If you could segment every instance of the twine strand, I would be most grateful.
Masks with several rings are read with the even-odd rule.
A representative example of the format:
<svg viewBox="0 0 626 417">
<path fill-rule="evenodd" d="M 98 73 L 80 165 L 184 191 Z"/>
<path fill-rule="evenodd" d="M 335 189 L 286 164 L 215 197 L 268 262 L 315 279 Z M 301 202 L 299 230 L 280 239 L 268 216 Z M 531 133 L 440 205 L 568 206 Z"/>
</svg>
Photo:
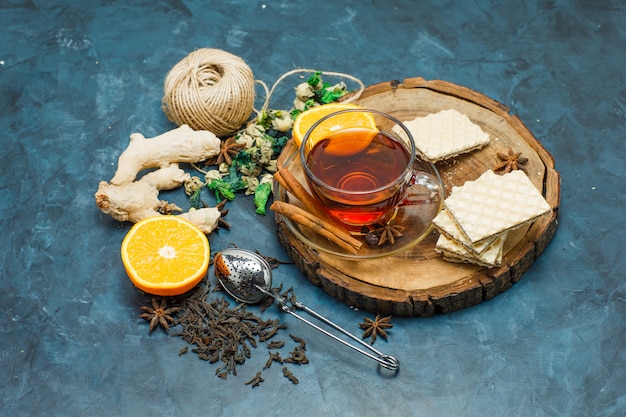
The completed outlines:
<svg viewBox="0 0 626 417">
<path fill-rule="evenodd" d="M 295 69 L 285 73 L 278 78 L 269 91 L 266 96 L 266 99 L 261 110 L 261 111 L 265 111 L 268 107 L 272 96 L 277 87 L 283 80 L 292 75 L 299 73 L 314 73 L 319 71 L 311 69 Z M 358 99 L 364 91 L 365 87 L 362 81 L 356 77 L 348 74 L 337 72 L 332 72 L 322 71 L 322 74 L 332 76 L 341 77 L 349 79 L 353 81 L 359 85 L 359 89 L 350 97 L 342 102 L 347 103 L 353 102 Z M 265 86 L 266 92 L 267 90 L 267 86 Z"/>
</svg>

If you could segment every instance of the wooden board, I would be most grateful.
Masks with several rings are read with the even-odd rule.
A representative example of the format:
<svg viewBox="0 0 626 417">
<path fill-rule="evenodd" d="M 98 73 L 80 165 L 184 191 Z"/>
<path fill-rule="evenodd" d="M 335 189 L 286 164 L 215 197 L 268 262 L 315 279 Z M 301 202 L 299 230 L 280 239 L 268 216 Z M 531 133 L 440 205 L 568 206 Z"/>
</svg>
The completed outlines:
<svg viewBox="0 0 626 417">
<path fill-rule="evenodd" d="M 434 249 L 438 234 L 435 230 L 419 244 L 402 253 L 381 258 L 364 260 L 350 260 L 313 249 L 298 239 L 289 229 L 280 215 L 276 215 L 277 231 L 279 239 L 294 262 L 313 284 L 320 286 L 330 295 L 346 304 L 374 313 L 397 316 L 429 316 L 469 307 L 500 294 L 517 282 L 545 248 L 555 233 L 560 201 L 560 177 L 554 166 L 554 159 L 517 117 L 510 114 L 507 107 L 475 91 L 440 80 L 428 81 L 421 78 L 410 78 L 402 82 L 390 81 L 367 87 L 355 104 L 389 113 L 403 121 L 447 109 L 454 109 L 466 115 L 491 136 L 490 144 L 480 150 L 436 164 L 444 183 L 446 198 L 453 186 L 475 179 L 498 162 L 496 152 L 507 152 L 509 146 L 530 160 L 524 166 L 530 179 L 543 194 L 553 210 L 533 223 L 510 234 L 505 245 L 502 266 L 491 269 L 475 265 L 451 263 L 444 260 Z M 284 149 L 278 164 L 285 162 L 296 149 L 292 144 Z"/>
</svg>

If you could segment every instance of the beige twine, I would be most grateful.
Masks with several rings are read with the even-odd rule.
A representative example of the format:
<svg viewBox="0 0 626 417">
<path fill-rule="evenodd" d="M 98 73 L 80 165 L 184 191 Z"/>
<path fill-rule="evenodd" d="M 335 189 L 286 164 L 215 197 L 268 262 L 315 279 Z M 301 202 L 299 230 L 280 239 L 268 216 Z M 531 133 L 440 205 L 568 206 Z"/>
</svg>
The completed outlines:
<svg viewBox="0 0 626 417">
<path fill-rule="evenodd" d="M 314 73 L 318 70 L 308 69 L 295 69 L 285 73 L 273 84 L 272 88 L 268 91 L 267 87 L 264 83 L 260 82 L 266 93 L 266 99 L 262 108 L 261 111 L 267 110 L 271 97 L 280 83 L 289 76 L 299 73 Z M 346 99 L 341 101 L 344 103 L 349 103 L 358 99 L 363 92 L 365 87 L 362 81 L 355 77 L 345 73 L 321 71 L 323 76 L 335 76 L 349 79 L 355 82 L 359 85 L 359 89 L 353 94 Z"/>
<path fill-rule="evenodd" d="M 267 110 L 270 100 L 278 85 L 288 77 L 298 73 L 313 73 L 317 70 L 307 69 L 294 69 L 283 74 L 270 89 L 261 81 L 255 80 L 251 69 L 241 58 L 223 50 L 206 48 L 202 48 L 191 53 L 172 68 L 166 77 L 164 85 L 164 96 L 162 100 L 162 109 L 170 120 L 179 125 L 186 124 L 196 130 L 208 130 L 219 136 L 225 136 L 233 134 L 248 120 L 253 112 L 260 114 Z M 323 71 L 323 75 L 342 77 L 352 80 L 359 85 L 359 89 L 343 102 L 348 103 L 359 98 L 364 89 L 364 85 L 359 79 L 348 74 Z M 254 109 L 255 93 L 255 82 L 263 87 L 266 98 L 261 111 Z"/>
<path fill-rule="evenodd" d="M 186 124 L 196 130 L 208 130 L 219 136 L 229 135 L 236 131 L 247 121 L 253 111 L 255 96 L 254 76 L 250 68 L 241 58 L 219 49 L 202 48 L 191 53 L 172 68 L 166 77 L 164 85 L 164 96 L 162 100 L 162 109 L 170 120 L 179 125 Z"/>
</svg>

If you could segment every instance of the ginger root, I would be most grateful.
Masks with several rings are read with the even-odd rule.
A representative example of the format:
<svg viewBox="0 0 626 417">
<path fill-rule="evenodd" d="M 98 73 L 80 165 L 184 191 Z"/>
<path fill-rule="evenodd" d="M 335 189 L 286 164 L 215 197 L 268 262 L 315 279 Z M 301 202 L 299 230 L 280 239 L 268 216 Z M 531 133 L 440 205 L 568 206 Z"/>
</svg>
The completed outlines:
<svg viewBox="0 0 626 417">
<path fill-rule="evenodd" d="M 200 162 L 218 154 L 220 150 L 220 139 L 209 131 L 194 131 L 185 124 L 177 128 L 147 140 L 141 133 L 133 133 L 130 137 L 130 142 L 127 148 L 119 157 L 117 171 L 109 183 L 101 181 L 95 196 L 96 203 L 102 212 L 119 221 L 130 221 L 135 223 L 148 217 L 184 211 L 179 207 L 159 199 L 159 191 L 175 189 L 181 186 L 191 176 L 179 167 L 178 162 Z M 207 235 L 216 228 L 221 216 L 220 210 L 214 207 L 194 210 L 180 215 L 193 223 Z M 150 168 L 158 168 L 147 173 L 137 180 L 137 176 L 141 171 Z"/>
<path fill-rule="evenodd" d="M 200 162 L 219 154 L 220 148 L 220 140 L 212 133 L 208 131 L 195 131 L 186 125 L 182 126 L 150 139 L 146 139 L 141 133 L 134 133 L 130 135 L 130 142 L 127 148 L 119 157 L 117 170 L 110 183 L 114 185 L 120 185 L 134 181 L 137 175 L 141 170 L 149 168 L 163 167 L 176 162 Z"/>
</svg>

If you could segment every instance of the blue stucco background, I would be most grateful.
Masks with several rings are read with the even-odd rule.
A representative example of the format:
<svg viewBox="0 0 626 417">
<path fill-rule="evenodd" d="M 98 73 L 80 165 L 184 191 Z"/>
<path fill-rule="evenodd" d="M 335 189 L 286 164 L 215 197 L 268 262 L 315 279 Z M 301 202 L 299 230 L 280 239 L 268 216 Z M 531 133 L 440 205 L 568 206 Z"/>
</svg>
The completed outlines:
<svg viewBox="0 0 626 417">
<path fill-rule="evenodd" d="M 423 1 L 397 0 L 327 0 L 210 1 L 186 0 L 120 1 L 9 0 L 0 2 L 0 264 L 0 414 L 4 416 L 374 416 L 622 416 L 626 411 L 626 264 L 624 255 L 626 128 L 626 2 L 619 0 Z M 150 299 L 137 291 L 126 277 L 119 255 L 120 242 L 131 225 L 119 223 L 98 211 L 93 198 L 99 181 L 112 178 L 118 158 L 133 131 L 152 137 L 174 127 L 161 110 L 164 77 L 172 66 L 194 49 L 203 47 L 224 49 L 245 59 L 257 78 L 270 85 L 291 68 L 308 68 L 349 73 L 367 84 L 413 77 L 446 80 L 478 91 L 510 107 L 553 155 L 563 184 L 559 224 L 554 240 L 518 284 L 491 300 L 454 313 L 427 318 L 396 318 L 388 341 L 380 339 L 375 346 L 401 359 L 402 369 L 394 379 L 379 374 L 374 364 L 273 309 L 263 314 L 283 319 L 290 331 L 306 338 L 310 363 L 295 370 L 301 384 L 293 385 L 280 375 L 280 366 L 266 371 L 266 382 L 254 389 L 245 384 L 268 359 L 261 349 L 226 381 L 215 377 L 215 367 L 190 354 L 177 356 L 184 342 L 159 330 L 149 334 L 138 307 Z M 209 237 L 213 251 L 234 244 L 283 259 L 286 255 L 277 240 L 273 218 L 254 215 L 251 199 L 237 197 L 228 216 L 234 227 Z M 364 313 L 334 300 L 312 284 L 291 264 L 274 270 L 274 280 L 295 288 L 300 300 L 356 333 Z M 272 108 L 289 108 L 295 79 L 273 98 Z"/>
</svg>

